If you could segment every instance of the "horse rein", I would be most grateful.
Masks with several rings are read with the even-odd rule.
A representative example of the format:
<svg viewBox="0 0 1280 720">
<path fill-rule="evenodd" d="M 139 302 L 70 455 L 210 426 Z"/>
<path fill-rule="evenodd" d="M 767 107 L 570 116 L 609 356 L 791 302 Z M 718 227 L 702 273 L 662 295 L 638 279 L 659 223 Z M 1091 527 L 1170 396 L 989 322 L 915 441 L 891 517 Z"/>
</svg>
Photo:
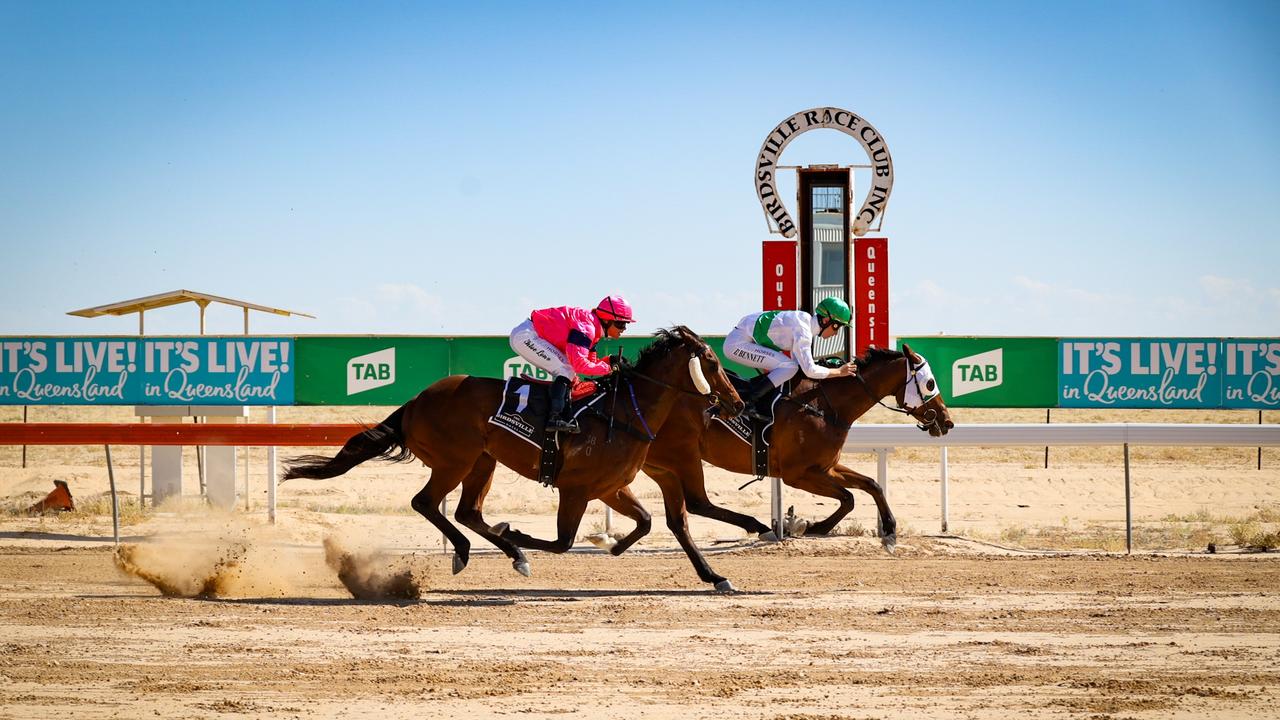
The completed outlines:
<svg viewBox="0 0 1280 720">
<path fill-rule="evenodd" d="M 704 393 L 694 390 L 689 390 L 652 377 L 630 367 L 620 366 L 619 368 L 620 374 L 626 377 L 635 377 L 669 389 L 675 390 L 684 394 L 691 395 L 707 399 L 710 404 L 716 404 L 719 400 L 717 395 L 713 392 Z M 691 354 L 691 358 L 697 357 L 697 354 Z"/>
<path fill-rule="evenodd" d="M 925 419 L 918 419 L 911 415 L 912 411 L 924 406 L 923 404 L 914 408 L 903 404 L 898 407 L 893 407 L 884 403 L 882 399 L 875 397 L 860 373 L 854 375 L 867 396 L 883 407 L 891 411 L 911 416 L 915 419 L 918 428 L 927 431 L 931 427 L 938 425 L 937 411 L 932 408 L 926 408 Z M 907 365 L 907 376 L 903 384 L 904 390 L 908 383 L 914 383 L 918 395 L 923 399 L 926 395 L 919 386 L 918 371 L 920 366 L 913 366 L 911 359 L 904 354 L 904 359 Z"/>
<path fill-rule="evenodd" d="M 638 438 L 647 442 L 652 442 L 656 437 L 648 426 L 635 396 L 633 377 L 645 380 L 665 388 L 707 399 L 711 405 L 718 403 L 718 397 L 714 392 L 704 393 L 688 390 L 668 383 L 640 372 L 630 367 L 619 364 L 617 378 L 614 385 L 615 397 L 618 384 L 625 381 L 628 389 L 633 412 L 643 428 L 643 434 L 626 422 L 622 422 L 623 429 Z M 609 425 L 611 432 L 614 422 L 614 409 L 616 405 L 616 400 L 610 403 Z M 691 359 L 698 356 L 691 354 Z M 597 410 L 597 414 L 604 415 Z"/>
</svg>

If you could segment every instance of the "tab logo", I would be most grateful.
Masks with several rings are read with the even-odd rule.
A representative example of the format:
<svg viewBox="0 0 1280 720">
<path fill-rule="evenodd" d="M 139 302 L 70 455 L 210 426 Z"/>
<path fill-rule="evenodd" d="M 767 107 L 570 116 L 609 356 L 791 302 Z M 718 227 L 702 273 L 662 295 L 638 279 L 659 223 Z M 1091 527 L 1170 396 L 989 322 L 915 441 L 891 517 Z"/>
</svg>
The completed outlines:
<svg viewBox="0 0 1280 720">
<path fill-rule="evenodd" d="M 503 378 L 507 379 L 525 376 L 536 380 L 549 381 L 553 380 L 552 374 L 534 365 L 524 358 L 518 355 L 506 360 L 503 367 Z"/>
<path fill-rule="evenodd" d="M 988 351 L 956 360 L 952 368 L 952 398 L 1000 386 L 1003 380 L 1003 348 Z"/>
<path fill-rule="evenodd" d="M 347 366 L 347 395 L 349 396 L 395 383 L 395 347 L 385 349 L 349 359 Z"/>
</svg>

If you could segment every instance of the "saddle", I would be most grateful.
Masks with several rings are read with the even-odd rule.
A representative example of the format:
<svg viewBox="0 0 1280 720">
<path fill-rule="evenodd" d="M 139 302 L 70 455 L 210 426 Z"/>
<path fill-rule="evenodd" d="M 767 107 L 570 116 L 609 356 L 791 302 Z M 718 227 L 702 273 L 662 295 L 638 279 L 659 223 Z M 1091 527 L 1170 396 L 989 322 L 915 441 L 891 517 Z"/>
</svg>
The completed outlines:
<svg viewBox="0 0 1280 720">
<path fill-rule="evenodd" d="M 595 381 L 587 380 L 577 382 L 571 387 L 570 394 L 570 401 L 574 402 L 592 395 L 599 391 L 599 386 Z M 539 385 L 549 388 L 552 382 L 535 378 L 528 375 L 522 374 L 520 379 L 534 385 Z"/>
<path fill-rule="evenodd" d="M 504 386 L 501 402 L 488 421 L 540 449 L 541 457 L 539 467 L 538 481 L 552 487 L 563 462 L 559 434 L 545 429 L 549 412 L 549 393 L 550 383 L 524 377 L 508 379 Z M 602 399 L 605 394 L 600 384 L 592 381 L 575 384 L 570 397 L 570 414 L 575 419 Z"/>
</svg>

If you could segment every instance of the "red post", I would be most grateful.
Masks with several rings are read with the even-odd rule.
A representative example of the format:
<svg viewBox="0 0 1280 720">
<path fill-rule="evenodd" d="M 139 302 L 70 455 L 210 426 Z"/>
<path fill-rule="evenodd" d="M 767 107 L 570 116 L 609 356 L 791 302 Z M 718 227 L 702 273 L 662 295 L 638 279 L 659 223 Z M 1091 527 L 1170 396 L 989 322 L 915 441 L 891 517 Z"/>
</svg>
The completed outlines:
<svg viewBox="0 0 1280 720">
<path fill-rule="evenodd" d="M 854 294 L 852 304 L 855 340 L 854 355 L 862 355 L 872 345 L 884 348 L 889 347 L 889 294 L 887 238 L 864 238 L 855 238 L 853 259 Z"/>
<path fill-rule="evenodd" d="M 767 240 L 762 242 L 762 309 L 766 311 L 773 310 L 793 310 L 797 308 L 799 294 L 797 268 L 798 245 L 795 240 Z"/>
</svg>

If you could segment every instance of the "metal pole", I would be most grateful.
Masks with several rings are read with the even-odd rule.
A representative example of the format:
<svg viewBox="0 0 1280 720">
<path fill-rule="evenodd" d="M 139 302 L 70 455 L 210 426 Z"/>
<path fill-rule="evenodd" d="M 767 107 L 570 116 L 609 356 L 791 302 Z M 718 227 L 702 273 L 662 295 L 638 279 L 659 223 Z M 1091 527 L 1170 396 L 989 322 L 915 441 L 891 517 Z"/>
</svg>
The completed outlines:
<svg viewBox="0 0 1280 720">
<path fill-rule="evenodd" d="M 24 470 L 27 466 L 27 447 L 24 443 L 22 447 L 21 456 L 21 466 Z M 28 422 L 28 408 L 25 404 L 23 407 L 23 422 L 24 424 Z"/>
<path fill-rule="evenodd" d="M 1044 468 L 1048 470 L 1049 464 L 1049 446 L 1046 446 L 1044 450 Z M 1051 424 L 1051 409 L 1046 408 L 1046 424 Z"/>
<path fill-rule="evenodd" d="M 1126 524 L 1126 554 L 1132 554 L 1132 515 L 1129 444 L 1125 442 L 1124 447 L 1125 504 Z"/>
<path fill-rule="evenodd" d="M 888 454 L 891 449 L 885 448 L 880 448 L 876 450 L 878 456 L 877 471 L 877 481 L 887 502 L 888 496 L 887 486 Z M 877 516 L 877 536 L 883 537 L 884 533 L 884 528 L 881 520 Z"/>
<path fill-rule="evenodd" d="M 611 535 L 613 527 L 613 513 L 612 508 L 606 506 L 605 511 L 605 522 L 604 526 L 606 535 Z"/>
<path fill-rule="evenodd" d="M 949 527 L 948 477 L 949 472 L 948 465 L 948 446 L 941 446 L 940 471 L 941 499 L 941 532 L 944 534 L 948 533 Z"/>
<path fill-rule="evenodd" d="M 146 446 L 138 445 L 139 455 L 139 506 L 141 510 L 145 505 L 145 478 Z"/>
<path fill-rule="evenodd" d="M 196 446 L 197 465 L 200 494 L 203 498 L 206 494 L 206 470 L 204 446 Z M 193 416 L 193 424 L 201 424 L 201 417 Z"/>
<path fill-rule="evenodd" d="M 448 497 L 447 494 L 441 499 L 440 508 L 441 514 L 447 517 L 448 515 Z M 442 552 L 447 554 L 448 552 L 449 543 L 447 535 L 442 533 Z"/>
<path fill-rule="evenodd" d="M 250 464 L 249 459 L 250 447 L 246 446 L 244 449 L 244 481 L 245 509 L 247 513 L 250 509 Z"/>
<path fill-rule="evenodd" d="M 277 494 L 277 447 L 273 445 L 268 447 L 268 458 L 267 467 L 268 475 L 267 479 L 268 497 L 268 518 L 270 523 L 274 524 L 276 520 Z M 276 423 L 276 406 L 268 406 L 268 421 L 271 425 Z"/>
<path fill-rule="evenodd" d="M 774 533 L 779 541 L 783 540 L 785 537 L 784 521 L 782 509 L 783 501 L 783 487 L 781 478 L 777 477 L 770 477 L 771 487 L 771 514 Z"/>
<path fill-rule="evenodd" d="M 118 548 L 120 542 L 119 531 L 119 511 L 110 446 L 104 444 L 112 502 L 113 537 L 114 543 Z"/>
<path fill-rule="evenodd" d="M 140 510 L 145 507 L 145 445 L 139 445 L 139 490 L 138 501 Z M 140 309 L 138 312 L 138 333 L 140 337 L 145 336 L 145 310 Z"/>
<path fill-rule="evenodd" d="M 1257 469 L 1261 471 L 1262 465 L 1262 448 L 1258 446 L 1257 451 Z M 1261 425 L 1263 424 L 1263 411 L 1259 409 L 1258 414 L 1258 424 Z"/>
</svg>

